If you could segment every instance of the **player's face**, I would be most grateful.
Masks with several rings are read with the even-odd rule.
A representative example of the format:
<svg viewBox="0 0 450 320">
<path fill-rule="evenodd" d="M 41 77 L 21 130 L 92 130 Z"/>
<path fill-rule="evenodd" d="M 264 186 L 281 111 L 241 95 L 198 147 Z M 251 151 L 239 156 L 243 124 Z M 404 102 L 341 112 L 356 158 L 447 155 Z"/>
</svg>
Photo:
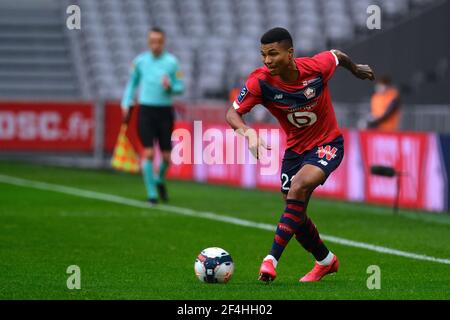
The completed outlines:
<svg viewBox="0 0 450 320">
<path fill-rule="evenodd" d="M 148 35 L 148 44 L 150 49 L 155 56 L 157 56 L 161 54 L 164 49 L 165 41 L 163 33 L 151 31 Z"/>
<path fill-rule="evenodd" d="M 263 64 L 268 68 L 271 75 L 279 75 L 285 68 L 289 66 L 291 55 L 290 51 L 283 45 L 279 43 L 272 43 L 268 44 L 261 44 L 261 56 Z"/>
</svg>

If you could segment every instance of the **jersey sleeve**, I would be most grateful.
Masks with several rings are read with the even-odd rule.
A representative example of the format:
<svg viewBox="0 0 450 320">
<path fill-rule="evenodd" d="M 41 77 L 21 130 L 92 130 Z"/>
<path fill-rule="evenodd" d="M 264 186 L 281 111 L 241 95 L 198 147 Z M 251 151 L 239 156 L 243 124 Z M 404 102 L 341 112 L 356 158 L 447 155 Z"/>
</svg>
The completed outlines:
<svg viewBox="0 0 450 320">
<path fill-rule="evenodd" d="M 233 107 L 238 113 L 242 115 L 247 113 L 256 105 L 262 103 L 262 98 L 258 80 L 252 73 L 248 78 L 245 84 L 236 98 L 233 103 Z"/>
<path fill-rule="evenodd" d="M 324 82 L 328 82 L 333 75 L 337 67 L 339 62 L 335 54 L 331 51 L 324 51 L 312 57 L 310 61 L 314 69 L 322 74 Z"/>
<path fill-rule="evenodd" d="M 182 80 L 182 72 L 180 68 L 179 63 L 177 59 L 175 59 L 173 63 L 173 66 L 170 74 L 170 78 L 172 85 L 172 93 L 176 94 L 180 94 L 183 93 L 184 89 L 184 84 Z"/>
<path fill-rule="evenodd" d="M 129 108 L 132 104 L 133 102 L 134 94 L 139 84 L 140 80 L 140 74 L 138 66 L 139 59 L 135 58 L 133 61 L 130 72 L 130 77 L 125 88 L 121 103 L 121 107 L 125 109 Z"/>
</svg>

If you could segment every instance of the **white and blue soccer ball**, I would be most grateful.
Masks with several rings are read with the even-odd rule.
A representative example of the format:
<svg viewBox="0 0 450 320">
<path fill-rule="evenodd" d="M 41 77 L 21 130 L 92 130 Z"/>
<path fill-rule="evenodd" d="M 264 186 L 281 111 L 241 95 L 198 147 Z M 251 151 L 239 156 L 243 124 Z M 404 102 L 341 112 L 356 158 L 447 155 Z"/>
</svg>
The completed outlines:
<svg viewBox="0 0 450 320">
<path fill-rule="evenodd" d="M 228 252 L 221 248 L 215 247 L 211 247 L 203 250 L 201 252 L 196 258 L 194 267 L 196 276 L 200 281 L 208 283 L 225 283 L 229 281 L 233 274 L 234 270 L 234 264 L 231 256 Z"/>
</svg>

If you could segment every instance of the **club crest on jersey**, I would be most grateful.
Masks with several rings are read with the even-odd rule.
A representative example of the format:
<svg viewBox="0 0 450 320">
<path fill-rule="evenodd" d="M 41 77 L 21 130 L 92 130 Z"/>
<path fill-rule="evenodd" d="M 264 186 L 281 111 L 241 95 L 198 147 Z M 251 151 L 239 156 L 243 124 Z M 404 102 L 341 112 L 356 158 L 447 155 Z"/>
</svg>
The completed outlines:
<svg viewBox="0 0 450 320">
<path fill-rule="evenodd" d="M 324 147 L 322 146 L 319 147 L 316 153 L 320 159 L 326 157 L 326 160 L 330 161 L 330 160 L 335 158 L 336 156 L 337 148 L 333 147 L 332 149 L 330 145 L 328 145 Z"/>
<path fill-rule="evenodd" d="M 242 89 L 240 93 L 237 98 L 238 102 L 241 103 L 247 94 L 248 92 L 248 90 L 245 84 Z"/>
<path fill-rule="evenodd" d="M 315 97 L 316 93 L 315 89 L 309 87 L 309 88 L 306 89 L 303 93 L 307 99 L 311 99 L 311 98 Z"/>
</svg>

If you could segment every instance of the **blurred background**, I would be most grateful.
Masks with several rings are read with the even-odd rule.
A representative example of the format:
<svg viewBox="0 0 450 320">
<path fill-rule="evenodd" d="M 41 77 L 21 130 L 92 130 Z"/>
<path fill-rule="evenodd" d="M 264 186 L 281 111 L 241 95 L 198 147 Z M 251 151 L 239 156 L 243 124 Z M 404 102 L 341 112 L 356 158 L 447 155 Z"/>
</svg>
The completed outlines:
<svg viewBox="0 0 450 320">
<path fill-rule="evenodd" d="M 0 299 L 173 299 L 182 302 L 199 299 L 289 300 L 332 299 L 450 299 L 450 271 L 450 0 L 0 0 Z M 336 115 L 344 137 L 345 155 L 338 169 L 329 176 L 325 184 L 316 189 L 307 210 L 327 244 L 343 263 L 343 272 L 319 285 L 298 287 L 297 277 L 309 271 L 314 259 L 296 244 L 290 244 L 282 259 L 282 273 L 274 286 L 266 287 L 257 282 L 258 267 L 273 239 L 273 229 L 284 206 L 280 192 L 280 160 L 286 145 L 284 133 L 264 107 L 258 106 L 245 118 L 273 147 L 260 161 L 239 162 L 238 151 L 253 160 L 245 144 L 239 144 L 224 115 L 239 92 L 249 72 L 260 65 L 260 35 L 278 25 L 291 31 L 297 56 L 308 56 L 334 48 L 347 52 L 354 62 L 371 65 L 377 74 L 377 82 L 356 80 L 346 69 L 338 68 L 329 84 Z M 179 58 L 186 90 L 175 101 L 176 119 L 172 160 L 182 152 L 189 161 L 171 165 L 167 172 L 170 204 L 149 205 L 141 175 L 112 169 L 111 158 L 119 153 L 118 137 L 123 119 L 120 104 L 134 57 L 147 49 L 147 32 L 154 26 L 166 32 L 167 50 Z M 228 286 L 201 285 L 193 271 L 194 260 L 202 249 L 215 246 L 228 250 L 236 264 L 234 279 Z M 141 146 L 137 138 L 135 106 L 126 136 L 135 150 L 132 157 L 119 156 L 124 169 L 133 167 L 139 172 Z M 80 8 L 80 29 L 69 29 L 67 22 L 73 22 L 73 4 Z M 380 29 L 369 29 L 366 22 L 375 22 L 379 7 Z M 161 154 L 155 153 L 154 169 L 160 164 Z M 215 160 L 206 163 L 205 154 Z"/>
<path fill-rule="evenodd" d="M 210 100 L 211 105 L 227 101 L 231 88 L 240 87 L 250 71 L 261 64 L 259 54 L 259 38 L 264 31 L 275 26 L 283 26 L 292 32 L 297 55 L 312 55 L 325 49 L 338 48 L 347 51 L 356 62 L 370 63 L 378 74 L 390 74 L 397 86 L 401 89 L 407 110 L 400 127 L 406 130 L 429 130 L 450 131 L 449 104 L 450 98 L 449 43 L 447 33 L 450 28 L 448 18 L 448 2 L 440 0 L 318 0 L 282 0 L 278 1 L 260 0 L 64 0 L 2 0 L 0 6 L 0 99 L 46 99 L 117 100 L 121 98 L 127 80 L 132 59 L 147 48 L 146 34 L 151 27 L 159 26 L 167 33 L 167 49 L 178 57 L 181 63 L 187 90 L 179 99 L 187 104 Z M 331 86 L 340 125 L 354 128 L 362 115 L 369 111 L 368 102 L 373 88 L 366 83 L 355 81 L 346 72 L 338 72 Z M 81 8 L 81 30 L 69 30 L 66 26 L 66 8 L 73 3 Z M 381 30 L 369 30 L 365 24 L 369 15 L 366 11 L 369 5 L 378 5 L 381 9 Z"/>
<path fill-rule="evenodd" d="M 176 99 L 177 120 L 188 123 L 199 120 L 223 124 L 226 109 L 249 73 L 261 64 L 259 54 L 259 40 L 262 33 L 275 26 L 285 27 L 292 33 L 297 56 L 311 55 L 335 47 L 349 54 L 355 62 L 371 65 L 378 75 L 389 76 L 401 102 L 399 122 L 390 130 L 433 134 L 433 148 L 443 153 L 439 174 L 442 178 L 442 194 L 448 194 L 445 172 L 450 128 L 450 43 L 448 39 L 450 2 L 443 0 L 277 0 L 1 0 L 0 5 L 0 158 L 5 159 L 30 159 L 60 164 L 108 168 L 121 120 L 119 105 L 129 74 L 131 62 L 136 55 L 147 49 L 146 34 L 151 27 L 158 26 L 166 32 L 167 49 L 178 57 L 184 76 L 186 91 Z M 356 80 L 346 70 L 338 70 L 330 84 L 334 105 L 340 126 L 349 130 L 366 130 L 374 118 L 372 107 L 375 84 Z M 69 30 L 66 25 L 69 5 L 77 5 L 81 10 L 81 29 Z M 370 30 L 366 23 L 370 15 L 367 10 L 370 5 L 377 5 L 381 10 L 381 29 Z M 275 121 L 262 107 L 248 118 L 249 122 L 270 124 Z M 442 200 L 441 208 L 447 207 L 446 200 Z M 421 152 L 426 153 L 428 149 L 424 147 Z"/>
</svg>

